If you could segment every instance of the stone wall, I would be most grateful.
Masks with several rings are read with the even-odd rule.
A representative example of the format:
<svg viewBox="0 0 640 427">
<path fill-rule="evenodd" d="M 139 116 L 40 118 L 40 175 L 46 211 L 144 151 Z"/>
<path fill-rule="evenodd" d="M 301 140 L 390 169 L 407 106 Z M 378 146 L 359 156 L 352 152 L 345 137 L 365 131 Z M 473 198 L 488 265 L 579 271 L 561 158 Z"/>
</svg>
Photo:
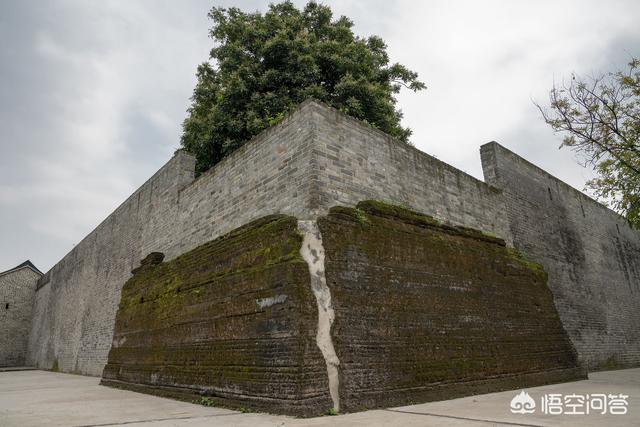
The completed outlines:
<svg viewBox="0 0 640 427">
<path fill-rule="evenodd" d="M 299 252 L 302 241 L 295 217 L 273 215 L 257 220 L 168 262 L 143 265 L 124 286 L 116 320 L 113 344 L 103 376 L 103 384 L 192 400 L 205 396 L 219 404 L 301 415 L 321 413 L 332 406 L 328 391 L 325 363 L 314 339 L 317 322 L 316 302 L 311 290 L 308 267 Z"/>
<path fill-rule="evenodd" d="M 576 355 L 557 314 L 544 270 L 505 245 L 504 241 L 467 228 L 446 226 L 418 213 L 375 202 L 362 202 L 354 209 L 337 207 L 318 221 L 325 249 L 325 272 L 335 315 L 333 330 L 334 343 L 340 363 L 340 407 L 348 411 L 402 405 L 412 402 L 447 399 L 462 396 L 585 378 L 584 372 L 578 368 Z"/>
<path fill-rule="evenodd" d="M 29 341 L 28 363 L 40 368 L 100 376 L 110 347 L 113 334 L 113 323 L 122 285 L 129 278 L 131 269 L 166 236 L 174 233 L 174 227 L 170 220 L 175 214 L 179 191 L 184 184 L 193 178 L 193 158 L 182 153 L 177 154 L 80 242 L 68 254 L 40 279 L 34 307 L 34 315 Z"/>
<path fill-rule="evenodd" d="M 351 411 L 404 404 L 584 378 L 584 371 L 577 366 L 576 354 L 560 322 L 542 267 L 524 259 L 501 240 L 470 228 L 448 226 L 413 211 L 377 202 L 362 202 L 356 208 L 334 207 L 316 222 L 280 215 L 263 217 L 163 264 L 161 254 L 151 254 L 124 285 L 117 313 L 113 341 L 102 384 L 219 405 L 306 416 L 323 414 L 330 410 Z"/>
<path fill-rule="evenodd" d="M 314 199 L 321 208 L 316 214 L 324 214 L 329 207 L 337 205 L 352 206 L 363 200 L 373 199 L 401 204 L 447 222 L 479 229 L 500 237 L 510 243 L 509 227 L 500 191 L 441 161 L 407 144 L 403 144 L 382 132 L 335 110 L 312 103 L 316 140 L 314 146 Z"/>
<path fill-rule="evenodd" d="M 327 212 L 330 207 L 339 204 L 353 206 L 362 199 L 374 198 L 403 204 L 450 222 L 477 228 L 510 240 L 499 191 L 409 146 L 404 145 L 373 129 L 315 101 L 306 101 L 280 123 L 262 133 L 210 170 L 194 180 L 194 158 L 180 151 L 146 183 L 131 196 L 43 277 L 36 296 L 33 325 L 29 340 L 29 362 L 41 368 L 50 369 L 55 366 L 64 371 L 99 376 L 107 360 L 121 287 L 129 279 L 131 269 L 150 252 L 161 251 L 169 259 L 259 217 L 280 213 L 308 219 Z"/>
<path fill-rule="evenodd" d="M 560 317 L 583 362 L 591 369 L 638 366 L 640 362 L 640 233 L 629 228 L 623 219 L 612 211 L 496 143 L 488 143 L 481 150 L 485 181 L 503 190 L 514 245 L 532 259 L 543 265 L 549 276 L 549 282 Z"/>
<path fill-rule="evenodd" d="M 26 265 L 0 274 L 0 367 L 7 366 L 24 366 L 27 349 L 27 338 L 30 331 L 36 284 L 41 275 Z"/>
</svg>

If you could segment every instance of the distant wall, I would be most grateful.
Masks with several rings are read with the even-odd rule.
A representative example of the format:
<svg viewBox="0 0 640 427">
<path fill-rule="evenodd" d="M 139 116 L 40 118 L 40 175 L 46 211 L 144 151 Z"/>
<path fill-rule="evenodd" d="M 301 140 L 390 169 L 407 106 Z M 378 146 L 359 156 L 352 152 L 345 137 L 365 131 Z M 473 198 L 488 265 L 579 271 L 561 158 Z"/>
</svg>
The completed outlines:
<svg viewBox="0 0 640 427">
<path fill-rule="evenodd" d="M 161 239 L 175 232 L 169 219 L 175 217 L 180 188 L 193 177 L 193 158 L 182 153 L 178 153 L 79 243 L 39 281 L 34 308 L 34 316 L 29 342 L 28 362 L 35 366 L 47 369 L 56 368 L 64 372 L 72 372 L 100 376 L 112 340 L 115 311 L 120 298 L 120 289 L 142 257 L 152 248 L 162 245 Z"/>
<path fill-rule="evenodd" d="M 563 182 L 496 143 L 488 143 L 481 148 L 483 170 L 487 182 L 503 190 L 514 245 L 532 259 L 542 264 L 549 275 L 549 282 L 560 317 L 583 362 L 591 369 L 622 366 L 640 366 L 640 233 L 629 228 L 621 217 Z"/>
<path fill-rule="evenodd" d="M 23 267 L 0 274 L 0 367 L 7 366 L 24 366 L 27 349 L 27 338 L 30 331 L 36 284 L 41 275 L 28 267 Z"/>
<path fill-rule="evenodd" d="M 64 371 L 100 376 L 110 349 L 116 310 L 122 287 L 139 261 L 152 251 L 161 251 L 170 259 L 252 220 L 268 214 L 280 213 L 308 219 L 327 212 L 330 207 L 339 204 L 351 206 L 364 199 L 377 199 L 400 203 L 447 221 L 484 230 L 511 241 L 499 191 L 414 148 L 402 145 L 380 132 L 314 101 L 306 101 L 280 123 L 262 133 L 206 173 L 194 180 L 194 158 L 182 152 L 178 153 L 47 273 L 40 281 L 35 303 L 33 327 L 29 339 L 28 361 L 39 367 L 49 369 L 55 366 Z"/>
</svg>

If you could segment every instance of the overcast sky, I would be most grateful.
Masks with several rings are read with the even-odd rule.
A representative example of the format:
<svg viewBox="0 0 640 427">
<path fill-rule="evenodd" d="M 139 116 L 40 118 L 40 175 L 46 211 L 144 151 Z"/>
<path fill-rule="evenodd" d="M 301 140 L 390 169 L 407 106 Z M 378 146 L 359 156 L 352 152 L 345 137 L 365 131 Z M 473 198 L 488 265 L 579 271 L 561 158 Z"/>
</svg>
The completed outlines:
<svg viewBox="0 0 640 427">
<path fill-rule="evenodd" d="M 3 0 L 0 9 L 0 272 L 30 258 L 43 272 L 50 268 L 168 159 L 179 146 L 181 126 L 194 84 L 196 65 L 206 60 L 213 42 L 208 38 L 208 9 L 218 5 L 265 11 L 268 2 L 252 1 L 229 2 L 132 0 L 128 1 L 43 1 Z M 585 74 L 622 68 L 632 56 L 640 56 L 639 1 L 384 1 L 326 1 L 337 15 L 345 14 L 355 21 L 355 32 L 363 36 L 377 34 L 387 42 L 391 59 L 417 71 L 429 89 L 420 93 L 404 92 L 398 99 L 405 116 L 404 125 L 413 128 L 412 142 L 421 149 L 481 179 L 479 145 L 494 139 L 579 189 L 591 175 L 577 163 L 571 151 L 557 149 L 561 139 L 544 124 L 531 99 L 545 103 L 550 86 L 573 73 Z"/>
</svg>

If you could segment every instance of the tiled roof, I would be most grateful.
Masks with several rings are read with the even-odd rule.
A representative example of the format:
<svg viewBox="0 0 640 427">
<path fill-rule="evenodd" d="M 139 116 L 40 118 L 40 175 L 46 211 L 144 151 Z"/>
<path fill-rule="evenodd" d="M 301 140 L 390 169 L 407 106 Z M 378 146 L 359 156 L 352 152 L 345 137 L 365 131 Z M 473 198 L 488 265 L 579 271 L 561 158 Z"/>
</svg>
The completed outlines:
<svg viewBox="0 0 640 427">
<path fill-rule="evenodd" d="M 15 267 L 0 273 L 0 275 L 3 275 L 20 269 L 26 267 L 31 269 L 35 272 L 41 275 L 43 275 L 43 274 L 30 260 L 26 260 L 26 261 L 22 263 Z"/>
</svg>

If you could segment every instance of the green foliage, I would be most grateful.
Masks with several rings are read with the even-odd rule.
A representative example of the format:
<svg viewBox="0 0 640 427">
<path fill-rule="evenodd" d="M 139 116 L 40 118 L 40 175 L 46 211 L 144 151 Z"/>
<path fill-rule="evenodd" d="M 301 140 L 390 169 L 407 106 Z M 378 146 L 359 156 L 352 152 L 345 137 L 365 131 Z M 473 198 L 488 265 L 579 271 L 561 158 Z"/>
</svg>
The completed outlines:
<svg viewBox="0 0 640 427">
<path fill-rule="evenodd" d="M 539 106 L 545 120 L 554 130 L 566 134 L 560 147 L 569 147 L 581 155 L 586 165 L 593 166 L 598 176 L 587 183 L 587 187 L 602 201 L 625 216 L 630 225 L 640 229 L 640 60 L 634 58 L 629 64 L 629 69 L 625 72 L 620 71 L 600 76 L 583 79 L 573 76 L 570 84 L 559 87 L 554 86 L 550 93 L 550 111 Z"/>
<path fill-rule="evenodd" d="M 280 121 L 291 108 L 310 97 L 320 100 L 395 137 L 407 143 L 412 130 L 399 125 L 403 114 L 395 108 L 396 100 L 394 96 L 403 87 L 416 91 L 426 88 L 417 78 L 417 74 L 398 63 L 390 64 L 384 41 L 376 36 L 361 39 L 352 32 L 353 22 L 343 16 L 334 21 L 331 8 L 311 1 L 301 11 L 290 1 L 270 5 L 266 13 L 246 13 L 236 8 L 213 8 L 208 16 L 214 21 L 209 34 L 216 44 L 210 53 L 211 62 L 202 63 L 197 69 L 197 81 L 187 119 L 183 123 L 182 147 L 197 157 L 197 173 L 202 173 L 267 127 Z"/>
<path fill-rule="evenodd" d="M 332 416 L 338 415 L 338 412 L 336 408 L 332 407 L 327 411 L 327 415 Z"/>
<path fill-rule="evenodd" d="M 359 224 L 364 225 L 369 224 L 370 222 L 366 213 L 362 210 L 358 208 L 355 208 L 355 213 L 357 220 Z"/>
<path fill-rule="evenodd" d="M 192 402 L 198 404 L 205 406 L 210 407 L 218 406 L 217 402 L 209 397 L 204 396 L 198 400 Z"/>
</svg>

